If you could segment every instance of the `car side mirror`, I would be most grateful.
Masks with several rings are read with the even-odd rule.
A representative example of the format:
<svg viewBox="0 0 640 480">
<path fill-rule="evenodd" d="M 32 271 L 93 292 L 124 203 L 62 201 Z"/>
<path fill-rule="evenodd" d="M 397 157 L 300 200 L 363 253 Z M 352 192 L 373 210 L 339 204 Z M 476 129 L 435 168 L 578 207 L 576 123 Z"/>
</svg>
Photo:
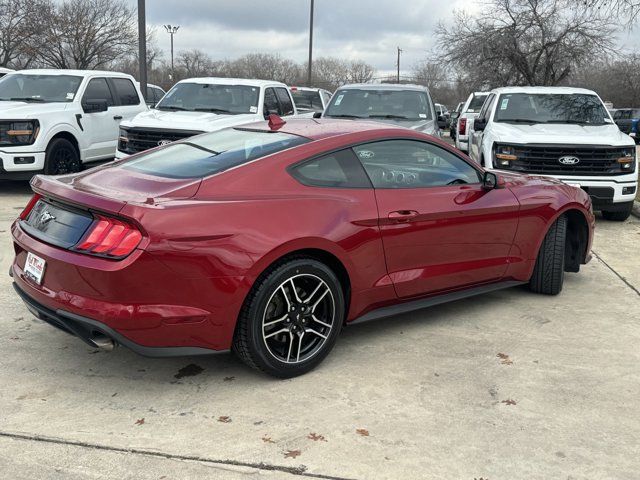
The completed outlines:
<svg viewBox="0 0 640 480">
<path fill-rule="evenodd" d="M 84 113 L 94 113 L 103 112 L 108 110 L 108 104 L 106 100 L 102 99 L 88 99 L 82 101 L 82 106 Z"/>
<path fill-rule="evenodd" d="M 451 119 L 454 120 L 455 120 L 459 117 L 460 113 L 458 112 L 453 112 L 451 115 Z"/>
<path fill-rule="evenodd" d="M 322 118 L 322 113 L 324 112 L 316 112 L 313 114 L 313 118 L 315 119 L 319 119 Z"/>
<path fill-rule="evenodd" d="M 476 131 L 484 131 L 487 125 L 487 120 L 485 119 L 477 118 L 476 120 L 475 118 L 473 125 L 473 129 Z"/>
<path fill-rule="evenodd" d="M 503 188 L 505 184 L 504 178 L 499 175 L 495 173 L 487 170 L 484 174 L 482 182 L 482 188 L 485 190 L 491 190 L 501 188 Z"/>
</svg>

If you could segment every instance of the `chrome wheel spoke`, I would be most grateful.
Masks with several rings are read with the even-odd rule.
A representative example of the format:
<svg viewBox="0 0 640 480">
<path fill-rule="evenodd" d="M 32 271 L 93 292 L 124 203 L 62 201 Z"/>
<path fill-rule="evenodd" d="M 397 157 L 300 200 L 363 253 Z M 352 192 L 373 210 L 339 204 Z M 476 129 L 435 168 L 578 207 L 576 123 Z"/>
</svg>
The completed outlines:
<svg viewBox="0 0 640 480">
<path fill-rule="evenodd" d="M 302 301 L 299 296 L 295 285 L 292 277 L 290 280 L 290 282 L 292 289 L 293 294 L 297 303 L 302 303 Z"/>
<path fill-rule="evenodd" d="M 306 328 L 305 331 L 305 332 L 314 334 L 322 338 L 322 339 L 326 339 L 327 337 L 328 336 L 324 335 L 317 331 L 310 328 Z"/>
<path fill-rule="evenodd" d="M 325 327 L 330 328 L 331 328 L 331 325 L 324 322 L 320 320 L 314 315 L 312 315 L 312 319 L 316 322 L 320 324 Z"/>
<path fill-rule="evenodd" d="M 316 302 L 312 305 L 311 310 L 313 312 L 315 312 L 315 310 L 320 303 L 323 299 L 329 292 L 329 288 L 327 287 L 320 296 Z"/>
<path fill-rule="evenodd" d="M 281 285 L 279 288 L 280 292 L 281 291 L 284 298 L 287 304 L 287 311 L 289 311 L 290 310 L 292 305 L 287 294 L 285 288 L 284 290 L 284 285 Z"/>
<path fill-rule="evenodd" d="M 273 320 L 263 324 L 263 329 L 276 324 L 279 323 L 283 322 L 287 319 L 288 315 L 284 315 L 284 316 L 278 319 Z"/>
<path fill-rule="evenodd" d="M 287 363 L 291 357 L 291 354 L 294 341 L 294 337 L 292 332 L 290 330 L 289 335 L 290 339 L 289 342 L 289 346 L 287 355 L 286 359 Z"/>
<path fill-rule="evenodd" d="M 289 332 L 289 329 L 287 328 L 283 328 L 283 329 L 276 331 L 264 336 L 265 339 L 267 339 L 275 336 L 279 334 Z"/>
<path fill-rule="evenodd" d="M 298 344 L 298 349 L 297 353 L 296 362 L 299 362 L 300 360 L 300 354 L 302 345 L 302 341 L 305 333 L 304 331 L 299 335 Z"/>
</svg>

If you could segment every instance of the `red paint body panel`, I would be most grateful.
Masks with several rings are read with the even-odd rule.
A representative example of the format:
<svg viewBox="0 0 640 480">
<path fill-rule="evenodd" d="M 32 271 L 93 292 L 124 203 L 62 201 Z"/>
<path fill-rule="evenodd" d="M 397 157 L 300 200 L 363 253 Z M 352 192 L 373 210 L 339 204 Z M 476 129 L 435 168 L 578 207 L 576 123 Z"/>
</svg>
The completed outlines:
<svg viewBox="0 0 640 480">
<path fill-rule="evenodd" d="M 544 178 L 505 176 L 506 187 L 485 192 L 479 185 L 387 190 L 305 187 L 288 174 L 287 167 L 318 154 L 364 142 L 388 138 L 410 138 L 431 142 L 467 158 L 440 140 L 413 131 L 372 123 L 344 121 L 299 120 L 286 123 L 278 130 L 308 137 L 313 141 L 197 181 L 159 179 L 119 168 L 115 163 L 73 176 L 54 178 L 35 177 L 33 190 L 60 201 L 120 216 L 139 226 L 144 237 L 137 250 L 124 260 L 116 261 L 93 257 L 50 246 L 29 236 L 16 221 L 12 228 L 17 256 L 12 267 L 15 283 L 31 297 L 53 310 L 59 309 L 98 320 L 140 345 L 161 347 L 190 346 L 219 350 L 229 349 L 239 311 L 254 282 L 269 265 L 288 254 L 302 250 L 327 252 L 343 264 L 350 281 L 349 322 L 373 309 L 411 298 L 507 279 L 528 280 L 542 239 L 552 222 L 566 209 L 582 211 L 593 233 L 593 220 L 588 196 L 580 190 Z M 27 251 L 34 253 L 47 261 L 43 286 L 37 286 L 22 274 Z M 418 214 L 403 224 L 389 218 L 390 211 L 413 210 Z M 265 129 L 265 123 L 250 127 Z"/>
</svg>

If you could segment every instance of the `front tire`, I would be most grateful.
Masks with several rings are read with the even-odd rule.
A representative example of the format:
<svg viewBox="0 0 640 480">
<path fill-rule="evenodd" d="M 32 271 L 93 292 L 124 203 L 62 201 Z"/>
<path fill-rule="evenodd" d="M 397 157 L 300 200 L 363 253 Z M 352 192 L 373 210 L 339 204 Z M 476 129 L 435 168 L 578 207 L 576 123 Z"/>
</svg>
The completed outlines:
<svg viewBox="0 0 640 480">
<path fill-rule="evenodd" d="M 610 221 L 617 221 L 621 222 L 627 220 L 631 214 L 633 209 L 634 201 L 628 202 L 622 206 L 620 210 L 614 211 L 602 211 L 603 218 Z"/>
<path fill-rule="evenodd" d="M 61 175 L 80 172 L 81 164 L 78 151 L 70 141 L 64 138 L 56 138 L 50 142 L 46 150 L 45 159 L 45 164 L 44 173 L 48 175 Z"/>
<path fill-rule="evenodd" d="M 547 233 L 540 248 L 532 276 L 529 283 L 529 288 L 534 292 L 549 295 L 556 295 L 560 293 L 563 288 L 565 260 L 565 250 L 567 227 L 567 218 L 563 215 L 556 220 Z"/>
<path fill-rule="evenodd" d="M 233 350 L 248 366 L 280 378 L 290 378 L 304 374 L 316 367 L 328 354 L 334 346 L 343 324 L 345 311 L 344 297 L 340 282 L 334 272 L 324 264 L 314 259 L 297 257 L 278 263 L 271 267 L 256 281 L 241 311 L 234 337 Z"/>
</svg>

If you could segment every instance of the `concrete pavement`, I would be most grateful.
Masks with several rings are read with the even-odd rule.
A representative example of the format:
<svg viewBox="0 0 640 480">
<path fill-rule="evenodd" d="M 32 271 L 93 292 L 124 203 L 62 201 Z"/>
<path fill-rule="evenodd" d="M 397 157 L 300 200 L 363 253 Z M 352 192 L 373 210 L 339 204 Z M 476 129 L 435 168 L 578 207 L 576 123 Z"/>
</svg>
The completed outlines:
<svg viewBox="0 0 640 480">
<path fill-rule="evenodd" d="M 594 260 L 579 274 L 568 274 L 561 296 L 544 298 L 516 288 L 346 329 L 333 352 L 317 370 L 300 378 L 280 382 L 247 369 L 231 356 L 147 360 L 121 348 L 111 353 L 98 352 L 33 318 L 15 296 L 7 273 L 12 257 L 9 226 L 29 197 L 26 186 L 0 183 L 0 453 L 0 478 L 142 479 L 225 478 L 456 479 L 629 479 L 638 477 L 640 426 L 640 348 L 640 254 L 640 221 L 635 218 L 623 224 L 598 221 Z"/>
</svg>

